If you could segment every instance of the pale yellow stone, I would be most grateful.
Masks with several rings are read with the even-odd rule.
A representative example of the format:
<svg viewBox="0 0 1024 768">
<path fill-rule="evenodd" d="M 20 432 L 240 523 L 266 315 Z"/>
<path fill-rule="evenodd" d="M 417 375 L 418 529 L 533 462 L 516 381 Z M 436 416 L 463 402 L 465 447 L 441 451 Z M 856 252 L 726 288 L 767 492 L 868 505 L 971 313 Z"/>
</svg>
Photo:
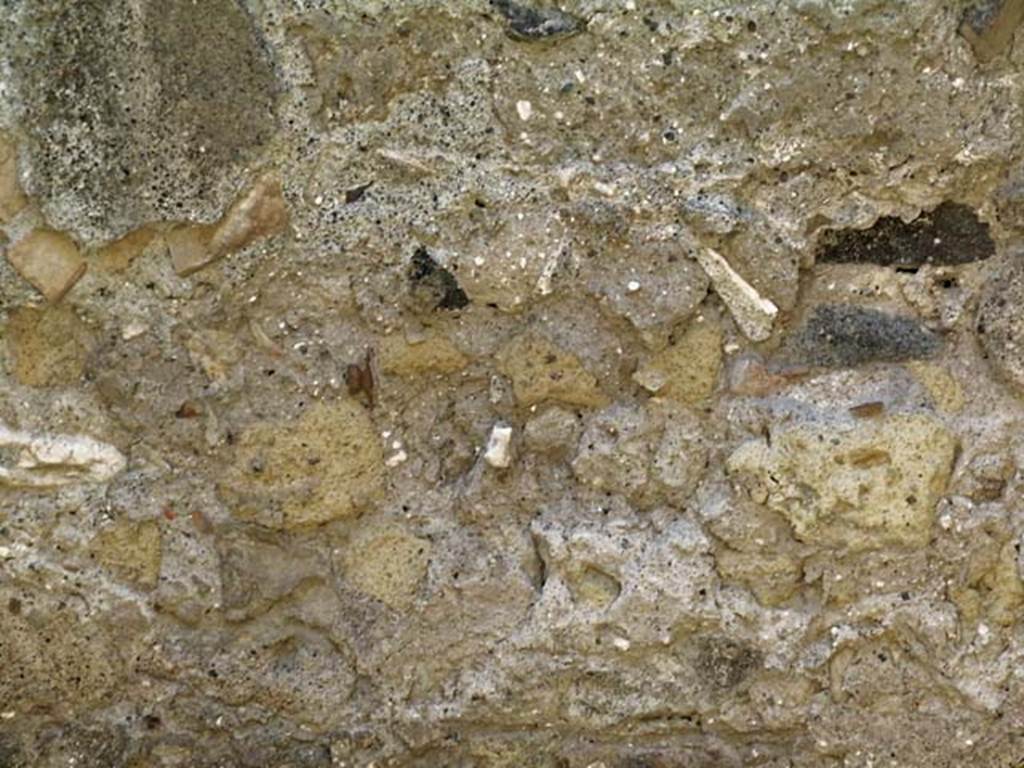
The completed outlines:
<svg viewBox="0 0 1024 768">
<path fill-rule="evenodd" d="M 100 531 L 92 540 L 91 549 L 98 562 L 116 576 L 144 589 L 151 589 L 157 585 L 161 563 L 161 536 L 159 525 L 154 521 L 135 522 L 131 521 L 122 521 Z"/>
<path fill-rule="evenodd" d="M 8 251 L 7 258 L 13 268 L 46 297 L 52 303 L 59 301 L 82 276 L 86 270 L 86 264 L 73 240 L 64 233 L 45 228 L 37 228 L 22 239 Z"/>
<path fill-rule="evenodd" d="M 707 400 L 714 390 L 722 364 L 722 331 L 718 324 L 712 321 L 692 324 L 676 343 L 661 351 L 634 373 L 633 380 L 657 396 L 695 405 Z"/>
<path fill-rule="evenodd" d="M 578 357 L 560 349 L 543 337 L 535 334 L 525 334 L 512 341 L 501 350 L 497 356 L 499 370 L 511 379 L 515 396 L 519 404 L 526 407 L 548 401 L 554 401 L 585 407 L 598 407 L 608 403 L 608 398 L 599 388 L 596 377 L 584 368 Z"/>
<path fill-rule="evenodd" d="M 962 410 L 966 402 L 962 386 L 945 368 L 938 364 L 925 361 L 914 361 L 907 364 L 908 368 L 914 376 L 928 392 L 937 407 L 942 411 L 948 413 L 956 413 Z"/>
<path fill-rule="evenodd" d="M 236 516 L 244 519 L 258 519 L 268 505 L 277 504 L 280 515 L 264 522 L 288 529 L 322 524 L 333 520 L 354 516 L 380 495 L 383 484 L 383 457 L 379 439 L 364 407 L 351 400 L 344 400 L 331 404 L 317 403 L 296 421 L 270 421 L 258 423 L 245 431 L 240 439 L 233 469 L 219 487 Z"/>
<path fill-rule="evenodd" d="M 790 599 L 799 587 L 802 575 L 801 563 L 798 558 L 783 552 L 743 552 L 727 548 L 723 548 L 715 554 L 716 568 L 725 582 L 737 582 L 751 590 L 761 604 L 768 606 L 777 606 Z"/>
<path fill-rule="evenodd" d="M 158 227 L 152 225 L 146 225 L 124 235 L 116 240 L 112 241 L 97 249 L 94 262 L 97 268 L 109 272 L 118 272 L 127 269 L 135 258 L 142 254 L 159 233 Z"/>
<path fill-rule="evenodd" d="M 75 384 L 81 377 L 89 351 L 90 336 L 72 310 L 63 305 L 38 307 L 21 307 L 12 312 L 3 331 L 8 369 L 19 383 L 34 387 L 49 387 Z"/>
<path fill-rule="evenodd" d="M 0 133 L 0 224 L 11 220 L 26 206 L 28 201 L 22 190 L 18 179 L 16 150 L 15 146 L 4 134 Z"/>
<path fill-rule="evenodd" d="M 416 376 L 431 373 L 451 373 L 462 369 L 467 365 L 468 359 L 448 338 L 439 334 L 432 333 L 416 343 L 412 343 L 399 335 L 387 336 L 381 339 L 379 350 L 380 369 L 382 373 L 403 376 Z"/>
<path fill-rule="evenodd" d="M 728 471 L 745 479 L 754 498 L 786 517 L 799 539 L 858 550 L 890 544 L 913 546 L 925 544 L 930 539 L 935 507 L 950 476 L 956 442 L 942 423 L 927 415 L 898 415 L 891 418 L 849 425 L 826 423 L 811 423 L 773 430 L 770 441 L 751 441 L 739 447 L 727 461 Z"/>
<path fill-rule="evenodd" d="M 396 610 L 406 610 L 414 600 L 420 584 L 425 576 L 429 560 L 430 542 L 412 535 L 398 526 L 382 526 L 359 533 L 349 544 L 344 555 L 344 571 L 347 581 L 360 590 Z"/>
</svg>

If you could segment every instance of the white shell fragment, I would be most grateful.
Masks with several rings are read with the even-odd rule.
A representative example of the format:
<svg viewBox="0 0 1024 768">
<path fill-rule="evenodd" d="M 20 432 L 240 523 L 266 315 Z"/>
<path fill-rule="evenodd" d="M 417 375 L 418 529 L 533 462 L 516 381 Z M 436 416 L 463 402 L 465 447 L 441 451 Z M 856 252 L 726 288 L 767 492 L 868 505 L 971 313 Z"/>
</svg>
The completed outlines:
<svg viewBox="0 0 1024 768">
<path fill-rule="evenodd" d="M 508 468 L 511 463 L 511 447 L 512 427 L 506 425 L 498 424 L 492 428 L 484 456 L 485 461 L 492 466 L 498 468 Z"/>
<path fill-rule="evenodd" d="M 35 435 L 10 429 L 0 424 L 0 447 L 18 449 L 13 465 L 0 464 L 0 486 L 20 488 L 47 488 L 79 483 L 105 483 L 125 468 L 127 459 L 115 447 L 86 436 L 78 435 Z"/>
<path fill-rule="evenodd" d="M 697 248 L 696 258 L 711 281 L 715 290 L 725 303 L 741 331 L 752 341 L 762 341 L 770 336 L 774 320 L 779 310 L 770 300 L 764 298 L 715 251 L 709 248 Z"/>
</svg>

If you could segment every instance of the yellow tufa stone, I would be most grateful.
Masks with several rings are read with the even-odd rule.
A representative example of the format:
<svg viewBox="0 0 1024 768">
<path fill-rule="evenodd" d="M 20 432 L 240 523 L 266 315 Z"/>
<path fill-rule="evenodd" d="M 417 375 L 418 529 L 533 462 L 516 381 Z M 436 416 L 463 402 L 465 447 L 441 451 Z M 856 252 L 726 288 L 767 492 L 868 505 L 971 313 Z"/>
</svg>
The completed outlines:
<svg viewBox="0 0 1024 768">
<path fill-rule="evenodd" d="M 386 336 L 381 340 L 379 350 L 380 369 L 382 373 L 400 376 L 418 376 L 430 373 L 449 374 L 460 370 L 468 364 L 468 359 L 447 337 L 431 332 L 423 340 L 413 343 L 399 335 Z"/>
<path fill-rule="evenodd" d="M 511 379 L 516 399 L 521 406 L 527 407 L 549 401 L 554 401 L 585 407 L 599 407 L 609 403 L 608 397 L 599 389 L 596 377 L 584 368 L 578 357 L 560 349 L 546 339 L 536 334 L 528 333 L 514 339 L 497 354 L 498 370 Z"/>
<path fill-rule="evenodd" d="M 714 390 L 722 364 L 722 330 L 716 322 L 706 321 L 691 325 L 677 342 L 658 353 L 633 374 L 633 379 L 652 394 L 692 405 L 701 403 L 708 399 Z"/>
<path fill-rule="evenodd" d="M 349 543 L 344 556 L 344 570 L 346 579 L 356 588 L 396 610 L 405 610 L 413 603 L 420 584 L 426 573 L 429 561 L 430 542 L 412 535 L 398 526 L 381 526 L 361 532 Z"/>
<path fill-rule="evenodd" d="M 118 577 L 143 589 L 152 589 L 157 585 L 161 564 L 161 534 L 158 524 L 154 521 L 135 522 L 131 521 L 121 521 L 101 531 L 91 541 L 91 551 L 101 566 Z"/>
<path fill-rule="evenodd" d="M 36 228 L 8 251 L 7 258 L 14 269 L 46 297 L 52 304 L 60 301 L 86 271 L 86 264 L 73 240 L 64 233 L 45 228 Z"/>
<path fill-rule="evenodd" d="M 383 489 L 383 457 L 376 431 L 364 408 L 350 399 L 331 404 L 319 403 L 310 408 L 297 422 L 261 422 L 244 431 L 237 448 L 234 466 L 220 488 L 238 517 L 256 520 L 268 506 L 278 505 L 279 513 L 268 522 L 289 529 L 318 525 L 334 520 L 353 516 L 379 496 Z"/>
<path fill-rule="evenodd" d="M 183 224 L 172 230 L 166 237 L 173 267 L 180 276 L 187 276 L 231 253 L 239 250 L 255 241 L 283 232 L 287 227 L 290 218 L 287 204 L 283 196 L 281 182 L 276 176 L 268 174 L 260 179 L 246 192 L 237 199 L 217 224 Z"/>
<path fill-rule="evenodd" d="M 751 441 L 739 447 L 727 461 L 728 471 L 746 480 L 753 498 L 786 517 L 799 539 L 854 550 L 870 549 L 889 544 L 912 546 L 926 544 L 931 535 L 935 507 L 949 479 L 957 443 L 942 423 L 927 415 L 897 415 L 888 419 L 867 421 L 852 425 L 809 423 L 773 431 L 770 442 Z"/>
<path fill-rule="evenodd" d="M 8 369 L 19 383 L 33 387 L 51 387 L 75 384 L 81 376 L 88 356 L 90 339 L 79 320 L 71 309 L 62 305 L 43 307 L 22 307 L 12 311 L 4 331 Z"/>
<path fill-rule="evenodd" d="M 936 406 L 941 411 L 947 413 L 956 413 L 962 410 L 966 401 L 961 385 L 946 369 L 937 364 L 925 361 L 914 361 L 907 364 L 908 368 L 917 380 L 928 392 Z"/>
<path fill-rule="evenodd" d="M 27 205 L 28 201 L 21 188 L 17 172 L 17 155 L 15 145 L 4 134 L 0 133 L 0 224 L 10 221 Z"/>
<path fill-rule="evenodd" d="M 128 233 L 121 237 L 102 246 L 96 251 L 94 263 L 96 267 L 104 271 L 115 273 L 127 269 L 136 258 L 141 255 L 150 244 L 155 240 L 159 233 L 159 228 L 154 225 L 146 225 Z"/>
</svg>

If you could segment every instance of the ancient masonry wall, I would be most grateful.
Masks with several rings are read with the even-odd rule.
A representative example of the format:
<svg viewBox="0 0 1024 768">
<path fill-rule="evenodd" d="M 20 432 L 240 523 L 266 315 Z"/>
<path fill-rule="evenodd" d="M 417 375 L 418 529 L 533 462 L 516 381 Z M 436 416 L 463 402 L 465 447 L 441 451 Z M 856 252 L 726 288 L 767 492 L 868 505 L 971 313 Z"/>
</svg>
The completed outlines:
<svg viewBox="0 0 1024 768">
<path fill-rule="evenodd" d="M 851 768 L 1024 766 L 1024 252 L 1024 41 L 1014 39 L 1024 0 L 563 0 L 561 5 L 481 0 L 0 0 L 0 768 L 224 767 Z"/>
</svg>

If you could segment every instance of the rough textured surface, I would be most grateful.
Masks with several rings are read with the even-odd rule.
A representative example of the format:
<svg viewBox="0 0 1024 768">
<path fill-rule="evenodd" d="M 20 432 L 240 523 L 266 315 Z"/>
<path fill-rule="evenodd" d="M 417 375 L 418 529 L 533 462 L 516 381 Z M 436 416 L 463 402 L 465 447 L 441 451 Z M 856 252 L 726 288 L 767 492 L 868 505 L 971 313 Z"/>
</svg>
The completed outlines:
<svg viewBox="0 0 1024 768">
<path fill-rule="evenodd" d="M 0 768 L 725 768 L 1016 767 L 1024 763 L 1024 481 L 1024 274 L 1018 240 L 1024 232 L 1024 4 L 1015 0 L 780 0 L 726 4 L 697 0 L 0 0 Z"/>
</svg>

